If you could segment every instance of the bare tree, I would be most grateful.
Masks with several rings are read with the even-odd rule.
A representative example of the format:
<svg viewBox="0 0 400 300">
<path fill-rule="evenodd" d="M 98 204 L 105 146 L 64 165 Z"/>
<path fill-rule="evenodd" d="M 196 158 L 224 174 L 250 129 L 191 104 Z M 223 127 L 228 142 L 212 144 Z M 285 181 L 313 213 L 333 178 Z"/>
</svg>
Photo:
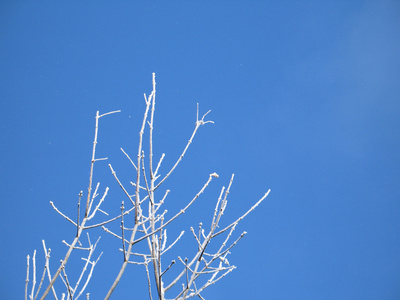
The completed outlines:
<svg viewBox="0 0 400 300">
<path fill-rule="evenodd" d="M 31 290 L 28 295 L 30 267 L 30 257 L 27 255 L 27 269 L 25 289 L 25 299 L 38 299 L 44 281 L 49 281 L 40 299 L 45 299 L 50 292 L 58 299 L 54 284 L 59 277 L 67 291 L 61 294 L 61 299 L 78 299 L 85 291 L 91 278 L 95 267 L 101 256 L 101 252 L 96 259 L 92 258 L 99 239 L 93 244 L 90 239 L 89 231 L 99 227 L 120 241 L 121 263 L 120 269 L 104 299 L 110 298 L 129 264 L 143 265 L 147 278 L 149 299 L 188 299 L 196 296 L 204 300 L 201 294 L 206 288 L 215 283 L 233 270 L 235 266 L 230 264 L 227 257 L 231 250 L 247 232 L 243 232 L 235 239 L 231 241 L 236 225 L 261 203 L 269 195 L 270 189 L 246 212 L 221 230 L 219 225 L 228 203 L 228 197 L 234 176 L 232 176 L 227 188 L 223 187 L 216 202 L 211 224 L 207 227 L 200 223 L 198 229 L 190 228 L 196 245 L 193 257 L 189 258 L 176 257 L 177 260 L 164 261 L 164 254 L 177 244 L 184 233 L 183 230 L 171 243 L 167 243 L 167 227 L 181 215 L 187 211 L 206 189 L 214 178 L 218 178 L 218 173 L 212 173 L 195 196 L 172 217 L 167 217 L 167 211 L 163 207 L 170 190 L 161 193 L 159 189 L 171 175 L 183 159 L 199 128 L 203 125 L 214 122 L 205 119 L 209 111 L 200 117 L 198 105 L 195 127 L 189 140 L 178 159 L 164 176 L 159 173 L 165 154 L 161 156 L 157 163 L 153 160 L 153 135 L 156 93 L 155 73 L 153 73 L 153 90 L 149 96 L 143 95 L 146 106 L 140 130 L 136 162 L 121 148 L 123 153 L 135 170 L 136 177 L 129 187 L 124 185 L 117 175 L 111 164 L 108 165 L 112 175 L 118 183 L 127 200 L 121 202 L 120 213 L 103 221 L 95 221 L 97 214 L 109 214 L 100 208 L 106 198 L 109 188 L 105 188 L 99 199 L 100 182 L 93 188 L 94 164 L 108 158 L 96 158 L 96 151 L 99 123 L 100 118 L 118 112 L 114 111 L 102 114 L 97 111 L 95 118 L 95 128 L 88 188 L 84 208 L 81 208 L 82 191 L 78 194 L 77 215 L 75 221 L 63 213 L 51 201 L 50 203 L 55 211 L 76 227 L 76 234 L 71 243 L 64 242 L 68 250 L 54 274 L 50 270 L 50 251 L 43 240 L 43 246 L 45 258 L 45 266 L 38 287 L 36 287 L 36 249 L 32 257 L 32 275 Z M 66 266 L 71 254 L 75 250 L 86 253 L 83 259 L 85 263 L 76 282 L 71 283 L 67 274 Z M 120 222 L 119 232 L 108 229 L 105 224 Z M 145 156 L 143 144 L 146 129 L 148 133 L 148 152 Z M 173 277 L 165 276 L 171 268 L 180 268 Z M 87 232 L 86 247 L 81 244 L 83 230 Z M 139 242 L 147 243 L 147 249 L 135 247 Z M 170 289 L 179 283 L 182 289 Z M 215 240 L 213 247 L 209 247 L 211 240 Z M 85 295 L 89 300 L 89 292 Z M 133 224 L 130 228 L 127 223 Z"/>
</svg>

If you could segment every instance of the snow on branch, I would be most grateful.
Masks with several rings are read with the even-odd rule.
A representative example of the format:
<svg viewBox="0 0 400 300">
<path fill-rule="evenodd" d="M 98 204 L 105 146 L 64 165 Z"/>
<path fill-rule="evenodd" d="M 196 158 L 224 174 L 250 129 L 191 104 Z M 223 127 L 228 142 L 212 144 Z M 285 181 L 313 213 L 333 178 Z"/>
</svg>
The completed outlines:
<svg viewBox="0 0 400 300">
<path fill-rule="evenodd" d="M 76 217 L 72 218 L 60 211 L 51 200 L 50 203 L 54 210 L 76 228 L 76 235 L 63 242 L 67 246 L 67 251 L 56 271 L 52 273 L 50 269 L 50 251 L 42 241 L 45 257 L 44 269 L 37 289 L 36 274 L 36 250 L 31 257 L 27 255 L 27 267 L 25 283 L 25 299 L 37 299 L 47 275 L 48 283 L 40 299 L 45 299 L 49 292 L 58 300 L 55 283 L 57 279 L 64 285 L 65 292 L 61 294 L 61 299 L 79 299 L 88 288 L 95 268 L 103 252 L 93 259 L 100 237 L 92 244 L 89 234 L 100 226 L 106 234 L 116 238 L 116 254 L 120 255 L 121 265 L 104 299 L 109 299 L 119 284 L 127 266 L 144 268 L 150 300 L 154 299 L 165 300 L 167 292 L 170 299 L 187 299 L 195 297 L 204 299 L 201 293 L 233 271 L 237 267 L 229 263 L 228 256 L 233 248 L 245 235 L 245 231 L 234 238 L 235 227 L 269 195 L 270 189 L 247 211 L 228 225 L 221 226 L 234 176 L 233 173 L 227 187 L 222 187 L 215 203 L 215 208 L 211 208 L 211 224 L 204 226 L 201 221 L 197 229 L 190 227 L 193 238 L 193 251 L 189 258 L 181 259 L 179 243 L 184 234 L 184 229 L 173 233 L 171 224 L 183 214 L 190 211 L 193 205 L 209 186 L 212 180 L 220 176 L 216 173 L 211 173 L 195 195 L 188 198 L 187 203 L 170 215 L 165 207 L 170 190 L 161 188 L 181 163 L 201 126 L 213 122 L 206 119 L 211 110 L 200 116 L 199 103 L 197 105 L 195 126 L 184 148 L 171 167 L 167 167 L 164 153 L 154 161 L 154 137 L 156 102 L 156 82 L 154 72 L 152 78 L 152 90 L 149 95 L 144 94 L 145 107 L 139 131 L 136 162 L 131 158 L 132 148 L 127 151 L 120 148 L 128 160 L 127 164 L 134 176 L 121 180 L 109 162 L 110 177 L 115 180 L 127 201 L 122 201 L 119 210 L 106 220 L 98 218 L 98 212 L 109 216 L 101 207 L 108 195 L 109 187 L 105 188 L 99 200 L 100 181 L 93 188 L 94 165 L 109 158 L 96 158 L 96 150 L 98 145 L 99 119 L 121 111 L 113 111 L 101 114 L 97 111 L 95 117 L 95 126 L 89 173 L 89 181 L 86 198 L 86 204 L 81 208 L 82 190 L 79 194 Z M 68 275 L 71 265 L 66 266 L 73 250 L 82 253 L 83 265 L 75 282 Z M 82 233 L 86 229 L 87 241 L 81 242 Z M 167 168 L 162 178 L 159 173 L 162 168 Z M 117 224 L 109 229 L 104 226 L 112 223 Z M 166 252 L 177 259 L 166 258 Z M 174 236 L 172 241 L 168 239 L 168 235 Z M 136 245 L 142 241 L 143 247 Z M 32 272 L 32 281 L 30 282 L 30 272 Z M 181 289 L 172 287 L 182 285 Z M 32 289 L 29 294 L 29 283 Z M 85 297 L 89 299 L 90 292 Z M 130 182 L 125 186 L 123 182 Z"/>
</svg>

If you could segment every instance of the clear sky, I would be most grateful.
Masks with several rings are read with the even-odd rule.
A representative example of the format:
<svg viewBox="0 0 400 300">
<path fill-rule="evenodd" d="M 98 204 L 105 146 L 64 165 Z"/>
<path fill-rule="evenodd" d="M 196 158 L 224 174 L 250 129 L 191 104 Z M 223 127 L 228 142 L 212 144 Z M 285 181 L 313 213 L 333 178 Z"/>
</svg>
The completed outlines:
<svg viewBox="0 0 400 300">
<path fill-rule="evenodd" d="M 235 174 L 224 225 L 235 219 L 271 188 L 270 196 L 236 228 L 236 237 L 244 230 L 249 233 L 233 250 L 229 261 L 238 268 L 202 295 L 207 299 L 400 299 L 400 3 L 395 1 L 167 1 L 77 1 L 65 3 L 60 1 L 3 1 L 0 5 L 0 170 L 1 229 L 0 262 L 0 299 L 23 299 L 27 256 L 37 250 L 38 274 L 42 272 L 44 258 L 41 239 L 52 249 L 51 269 L 53 273 L 66 250 L 61 240 L 71 241 L 76 233 L 74 227 L 54 212 L 48 201 L 52 201 L 64 212 L 75 219 L 78 192 L 87 189 L 96 111 L 104 112 L 119 109 L 123 112 L 100 119 L 98 156 L 106 156 L 127 183 L 135 176 L 119 148 L 135 154 L 139 127 L 144 107 L 143 93 L 151 92 L 151 73 L 156 72 L 157 100 L 155 139 L 155 157 L 167 153 L 161 174 L 169 169 L 190 137 L 196 117 L 196 102 L 200 103 L 201 112 L 212 110 L 208 117 L 216 123 L 202 127 L 177 172 L 165 185 L 172 191 L 168 209 L 171 215 L 193 196 L 212 172 L 220 174 L 207 193 L 171 229 L 170 240 L 184 228 L 187 236 L 172 254 L 190 257 L 194 245 L 189 229 L 201 220 L 208 225 L 220 187 L 228 184 L 231 174 Z M 99 230 L 91 233 L 92 240 L 101 235 L 97 254 L 103 253 L 88 289 L 94 299 L 102 299 L 115 276 L 122 258 L 118 240 Z M 144 269 L 131 265 L 115 294 L 115 299 L 148 299 Z M 123 195 L 104 162 L 99 162 L 94 179 L 111 190 L 104 207 L 110 214 L 118 213 Z M 81 263 L 77 253 L 69 263 L 67 271 Z"/>
</svg>

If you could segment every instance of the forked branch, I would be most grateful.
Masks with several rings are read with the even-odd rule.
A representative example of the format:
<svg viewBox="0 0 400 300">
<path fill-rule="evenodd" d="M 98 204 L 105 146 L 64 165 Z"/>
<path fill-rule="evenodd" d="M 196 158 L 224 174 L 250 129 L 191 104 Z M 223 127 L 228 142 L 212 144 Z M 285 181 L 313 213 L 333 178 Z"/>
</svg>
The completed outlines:
<svg viewBox="0 0 400 300">
<path fill-rule="evenodd" d="M 183 230 L 171 240 L 167 239 L 167 228 L 170 235 L 170 224 L 187 211 L 204 192 L 214 178 L 219 178 L 217 173 L 209 174 L 208 179 L 194 197 L 188 199 L 184 207 L 169 216 L 164 206 L 170 190 L 159 191 L 161 186 L 168 179 L 181 163 L 201 126 L 214 121 L 205 119 L 211 110 L 200 116 L 198 103 L 197 108 L 195 126 L 187 143 L 173 165 L 169 167 L 162 177 L 159 172 L 163 165 L 165 153 L 153 161 L 156 100 L 156 87 L 155 74 L 152 73 L 152 91 L 148 96 L 144 94 L 145 107 L 139 131 L 136 162 L 128 154 L 132 151 L 122 151 L 133 167 L 133 177 L 127 181 L 120 179 L 111 164 L 107 164 L 112 174 L 128 201 L 121 201 L 120 212 L 115 216 L 107 217 L 106 221 L 101 220 L 91 223 L 98 212 L 109 214 L 100 208 L 108 193 L 108 186 L 100 196 L 100 182 L 93 188 L 94 170 L 95 163 L 108 158 L 96 158 L 96 149 L 98 141 L 99 119 L 104 116 L 118 112 L 119 110 L 101 114 L 97 110 L 95 118 L 95 128 L 89 175 L 88 195 L 81 215 L 81 200 L 84 192 L 79 192 L 77 213 L 71 218 L 50 202 L 54 210 L 76 228 L 76 234 L 71 243 L 63 242 L 69 248 L 53 276 L 50 271 L 50 250 L 43 244 L 46 262 L 41 280 L 35 294 L 36 280 L 36 257 L 34 253 L 30 267 L 30 256 L 27 257 L 27 271 L 25 283 L 25 298 L 36 299 L 47 273 L 49 283 L 40 299 L 45 299 L 51 289 L 54 297 L 58 300 L 54 284 L 59 276 L 64 283 L 68 293 L 61 296 L 76 300 L 83 294 L 92 276 L 93 271 L 102 254 L 95 259 L 92 258 L 99 239 L 93 245 L 88 235 L 88 241 L 82 246 L 80 239 L 83 231 L 102 226 L 104 231 L 117 238 L 122 262 L 117 275 L 104 299 L 109 299 L 118 285 L 128 265 L 144 266 L 148 283 L 149 299 L 165 300 L 165 293 L 172 293 L 177 282 L 182 284 L 182 289 L 178 291 L 173 299 L 182 300 L 194 297 L 204 299 L 201 293 L 207 288 L 220 280 L 236 268 L 228 262 L 228 256 L 233 247 L 246 235 L 245 231 L 235 238 L 233 237 L 236 226 L 268 196 L 270 190 L 243 214 L 228 225 L 223 225 L 223 216 L 227 207 L 229 195 L 234 176 L 233 174 L 226 189 L 224 186 L 216 199 L 215 208 L 211 209 L 211 224 L 204 226 L 201 222 L 197 230 L 190 228 L 194 238 L 194 251 L 189 259 L 177 256 L 178 263 L 173 260 L 163 261 L 163 255 L 177 245 L 184 233 Z M 68 276 L 66 266 L 73 250 L 85 251 L 83 259 L 85 263 L 75 284 Z M 120 230 L 109 229 L 103 226 L 119 219 Z M 148 246 L 145 250 L 135 246 L 144 239 Z M 28 295 L 29 277 L 31 267 L 32 271 L 31 291 Z M 177 275 L 173 278 L 171 269 L 177 269 Z M 149 142 L 144 145 L 145 137 Z M 89 300 L 89 292 L 85 295 Z M 122 184 L 129 181 L 130 185 Z"/>
</svg>

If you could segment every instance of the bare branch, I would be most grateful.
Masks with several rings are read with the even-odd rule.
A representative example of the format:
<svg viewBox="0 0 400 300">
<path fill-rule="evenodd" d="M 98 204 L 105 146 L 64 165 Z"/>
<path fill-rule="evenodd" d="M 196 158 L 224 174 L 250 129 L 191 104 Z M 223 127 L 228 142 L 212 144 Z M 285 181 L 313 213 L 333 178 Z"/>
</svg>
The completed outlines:
<svg viewBox="0 0 400 300">
<path fill-rule="evenodd" d="M 100 118 L 107 115 L 115 113 L 121 112 L 121 110 L 115 110 L 117 111 L 113 111 L 106 113 L 105 113 L 99 116 L 98 118 Z"/>
<path fill-rule="evenodd" d="M 43 271 L 40 283 L 35 295 L 34 300 L 36 300 L 38 296 L 41 289 L 42 285 L 43 284 L 46 273 L 46 266 L 45 264 Z"/>
<path fill-rule="evenodd" d="M 78 201 L 77 216 L 77 223 L 76 221 L 77 227 L 77 231 L 78 231 L 80 220 L 80 206 L 81 198 L 83 194 L 83 191 L 80 191 Z"/>
<path fill-rule="evenodd" d="M 259 201 L 255 204 L 244 214 L 234 222 L 232 223 L 228 226 L 218 232 L 213 235 L 213 237 L 215 237 L 224 232 L 228 229 L 237 224 L 238 223 L 252 211 L 267 197 L 271 190 L 269 189 Z"/>
<path fill-rule="evenodd" d="M 204 117 L 210 112 L 209 110 L 206 114 L 205 113 L 200 121 L 198 118 L 198 109 L 197 112 L 197 116 L 196 125 L 191 137 L 190 138 L 187 144 L 182 153 L 172 168 L 163 179 L 159 182 L 155 188 L 156 189 L 167 179 L 176 168 L 180 162 L 183 158 L 185 154 L 193 140 L 193 139 L 196 134 L 199 127 L 207 123 L 215 123 L 212 121 L 204 121 Z"/>
<path fill-rule="evenodd" d="M 102 225 L 102 229 L 106 232 L 119 239 L 122 240 L 122 237 L 116 234 L 107 228 L 103 226 Z M 127 243 L 129 243 L 129 241 L 125 240 L 123 240 Z"/>
<path fill-rule="evenodd" d="M 49 264 L 50 256 L 51 249 L 48 249 L 48 252 L 45 245 L 45 241 L 43 240 L 42 239 L 42 243 L 44 250 L 46 260 L 45 267 L 47 271 L 48 278 L 51 283 L 52 279 L 50 272 L 50 268 Z M 56 300 L 58 299 L 55 290 L 53 286 L 51 287 L 53 294 L 53 295 Z M 46 296 L 42 296 L 43 300 L 44 298 Z"/>
<path fill-rule="evenodd" d="M 64 276 L 64 280 L 66 281 L 64 281 L 67 288 L 68 294 L 70 299 L 72 300 L 73 295 L 73 291 L 69 283 L 69 281 L 67 275 L 65 271 L 65 265 L 62 269 L 63 274 Z"/>
<path fill-rule="evenodd" d="M 136 170 L 137 168 L 136 166 L 130 157 L 123 149 L 124 148 L 120 148 L 122 152 L 123 152 L 134 167 Z"/>
<path fill-rule="evenodd" d="M 124 259 L 125 260 L 126 260 L 125 251 L 125 246 L 124 229 L 124 218 L 123 220 L 124 212 L 124 201 L 122 201 L 121 208 L 121 225 L 122 235 L 121 240 L 123 245 Z"/>
<path fill-rule="evenodd" d="M 121 218 L 121 215 L 119 215 L 115 217 L 106 221 L 99 223 L 94 225 L 86 226 L 83 228 L 84 230 L 93 228 L 105 225 L 118 219 Z M 134 207 L 133 207 L 127 211 L 124 212 L 124 216 L 125 215 L 129 214 L 133 209 L 134 211 Z"/>
<path fill-rule="evenodd" d="M 89 234 L 87 234 L 88 238 L 89 246 L 89 253 L 87 258 L 81 258 L 86 262 L 83 268 L 80 276 L 78 280 L 74 289 L 74 293 L 77 291 L 78 287 L 83 276 L 87 269 L 87 267 L 90 263 L 91 267 L 89 273 L 83 286 L 81 290 L 77 296 L 74 298 L 77 300 L 82 294 L 86 288 L 92 276 L 93 271 L 95 266 L 100 258 L 102 254 L 102 252 L 99 256 L 96 261 L 90 261 L 91 257 L 93 254 L 100 239 L 100 237 L 99 237 L 94 245 L 93 246 L 90 242 Z"/>
<path fill-rule="evenodd" d="M 30 257 L 31 256 L 27 255 L 27 270 L 26 274 L 25 287 L 25 300 L 27 300 L 27 295 L 29 280 L 29 265 Z"/>
<path fill-rule="evenodd" d="M 33 280 L 32 281 L 32 286 L 30 298 L 33 299 L 34 297 L 34 293 L 36 282 L 36 250 L 34 250 L 34 253 L 32 257 L 33 272 L 32 273 Z"/>
<path fill-rule="evenodd" d="M 113 169 L 110 163 L 109 165 L 108 165 L 112 173 L 112 174 L 117 181 L 121 188 L 124 192 L 127 197 L 128 197 L 132 204 L 136 207 L 134 202 L 129 194 L 120 181 L 117 176 L 115 171 Z"/>
<path fill-rule="evenodd" d="M 176 238 L 174 242 L 168 246 L 165 250 L 163 250 L 161 254 L 164 254 L 165 253 L 173 247 L 180 239 L 183 235 L 185 231 L 181 231 L 180 235 Z"/>
<path fill-rule="evenodd" d="M 190 227 L 195 240 L 195 253 L 190 259 L 177 257 L 181 263 L 178 275 L 172 279 L 170 284 L 164 287 L 164 275 L 175 265 L 175 260 L 169 261 L 166 269 L 162 264 L 162 258 L 165 253 L 174 247 L 183 235 L 183 230 L 172 243 L 167 238 L 167 228 L 171 223 L 188 210 L 206 189 L 214 177 L 218 177 L 218 173 L 212 173 L 194 197 L 168 219 L 166 217 L 167 211 L 163 205 L 170 190 L 161 193 L 155 192 L 170 176 L 181 162 L 199 129 L 203 125 L 214 122 L 206 119 L 211 110 L 200 116 L 198 103 L 197 105 L 195 126 L 187 143 L 171 168 L 162 176 L 158 174 L 165 157 L 163 152 L 157 163 L 153 158 L 155 153 L 153 141 L 156 101 L 156 87 L 155 74 L 152 73 L 152 91 L 147 97 L 144 93 L 145 107 L 139 133 L 137 153 L 137 161 L 133 162 L 127 151 L 121 150 L 135 169 L 136 178 L 130 183 L 134 188 L 134 192 L 129 193 L 118 177 L 111 164 L 108 165 L 114 178 L 133 206 L 128 210 L 125 206 L 126 201 L 122 201 L 119 214 L 102 222 L 96 221 L 95 225 L 86 225 L 99 212 L 109 215 L 100 208 L 109 191 L 108 186 L 97 204 L 93 202 L 98 195 L 100 182 L 93 189 L 94 165 L 97 161 L 107 160 L 107 157 L 96 158 L 96 152 L 100 118 L 120 111 L 112 111 L 100 115 L 98 110 L 95 117 L 95 128 L 90 166 L 88 191 L 84 216 L 81 216 L 81 200 L 83 192 L 79 193 L 75 222 L 63 213 L 51 201 L 50 203 L 55 211 L 76 227 L 76 235 L 73 239 L 63 243 L 69 248 L 53 277 L 50 273 L 50 249 L 46 249 L 44 241 L 43 245 L 46 261 L 42 277 L 34 298 L 36 282 L 36 270 L 35 251 L 32 258 L 33 264 L 32 290 L 28 296 L 30 261 L 29 254 L 27 258 L 27 273 L 25 283 L 25 299 L 35 300 L 39 293 L 46 274 L 50 282 L 40 300 L 44 300 L 51 289 L 56 300 L 57 296 L 54 287 L 55 282 L 59 276 L 67 288 L 67 293 L 62 293 L 62 300 L 66 298 L 76 300 L 83 294 L 91 279 L 93 271 L 102 254 L 94 261 L 92 257 L 99 240 L 92 244 L 88 233 L 88 246 L 80 241 L 82 231 L 101 226 L 103 230 L 120 240 L 122 247 L 119 251 L 123 254 L 122 263 L 116 276 L 104 299 L 109 299 L 122 278 L 128 264 L 144 265 L 148 282 L 149 299 L 152 300 L 152 287 L 157 290 L 157 300 L 166 300 L 165 293 L 179 281 L 182 285 L 182 289 L 174 299 L 182 300 L 197 297 L 204 299 L 201 293 L 208 287 L 215 283 L 236 268 L 229 264 L 228 257 L 231 250 L 247 232 L 243 232 L 234 242 L 230 240 L 237 225 L 267 197 L 270 190 L 249 209 L 237 219 L 221 230 L 217 231 L 228 202 L 228 197 L 234 177 L 233 173 L 227 188 L 222 187 L 214 209 L 211 213 L 211 225 L 209 230 L 200 223 L 197 231 Z M 66 270 L 66 265 L 73 250 L 86 251 L 82 259 L 85 263 L 72 289 Z M 120 219 L 121 236 L 103 226 Z M 149 249 L 133 249 L 134 245 L 145 240 Z M 224 236 L 216 246 L 212 239 L 225 232 Z M 152 276 L 150 276 L 149 263 L 153 265 Z M 148 145 L 143 145 L 143 138 L 148 138 Z M 206 279 L 199 283 L 199 276 Z M 134 209 L 134 216 L 128 216 Z M 89 292 L 85 297 L 89 300 Z"/>
<path fill-rule="evenodd" d="M 107 186 L 106 188 L 102 198 L 100 200 L 93 212 L 91 214 L 87 219 L 89 220 L 93 218 L 96 213 L 99 209 L 101 205 L 108 193 L 109 188 Z M 93 202 L 90 205 L 90 209 L 91 207 Z M 93 198 L 92 202 L 93 200 L 94 200 Z"/>
<path fill-rule="evenodd" d="M 163 152 L 162 155 L 159 161 L 155 171 L 154 174 L 154 176 L 156 176 L 163 160 L 165 156 L 165 155 Z"/>
<path fill-rule="evenodd" d="M 98 121 L 100 117 L 99 115 L 99 111 L 97 111 L 96 114 L 95 121 L 96 119 L 95 126 L 95 134 L 93 144 L 92 155 L 90 171 L 89 180 L 88 193 L 87 197 L 85 213 L 85 217 L 88 215 L 89 211 L 89 205 L 92 187 L 93 174 L 95 159 L 95 154 L 97 142 L 98 130 Z"/>
<path fill-rule="evenodd" d="M 99 181 L 96 185 L 96 187 L 94 192 L 92 196 L 89 204 L 88 211 L 87 215 L 89 215 L 91 210 L 91 208 L 93 204 L 94 200 L 98 195 L 98 191 L 100 184 L 100 183 Z"/>
<path fill-rule="evenodd" d="M 138 240 L 133 241 L 133 244 L 135 244 L 148 237 L 156 233 L 164 228 L 170 223 L 186 211 L 194 202 L 194 201 L 198 199 L 198 198 L 204 191 L 207 187 L 211 181 L 213 177 L 218 177 L 218 174 L 214 173 L 213 173 L 209 175 L 209 178 L 202 188 L 190 202 L 174 216 L 168 221 L 157 229 L 150 233 L 137 239 Z"/>
<path fill-rule="evenodd" d="M 78 225 L 67 216 L 65 215 L 60 211 L 59 211 L 52 201 L 50 201 L 50 203 L 54 210 L 62 216 L 67 220 L 73 224 L 75 226 L 76 226 Z"/>
<path fill-rule="evenodd" d="M 162 272 L 160 276 L 162 277 L 172 266 L 173 265 L 175 264 L 175 260 L 172 260 L 171 264 L 170 264 L 164 272 Z"/>
<path fill-rule="evenodd" d="M 152 300 L 151 285 L 151 281 L 148 268 L 148 264 L 146 263 L 145 262 L 145 267 L 147 276 L 148 284 L 149 296 L 150 300 Z"/>
</svg>

